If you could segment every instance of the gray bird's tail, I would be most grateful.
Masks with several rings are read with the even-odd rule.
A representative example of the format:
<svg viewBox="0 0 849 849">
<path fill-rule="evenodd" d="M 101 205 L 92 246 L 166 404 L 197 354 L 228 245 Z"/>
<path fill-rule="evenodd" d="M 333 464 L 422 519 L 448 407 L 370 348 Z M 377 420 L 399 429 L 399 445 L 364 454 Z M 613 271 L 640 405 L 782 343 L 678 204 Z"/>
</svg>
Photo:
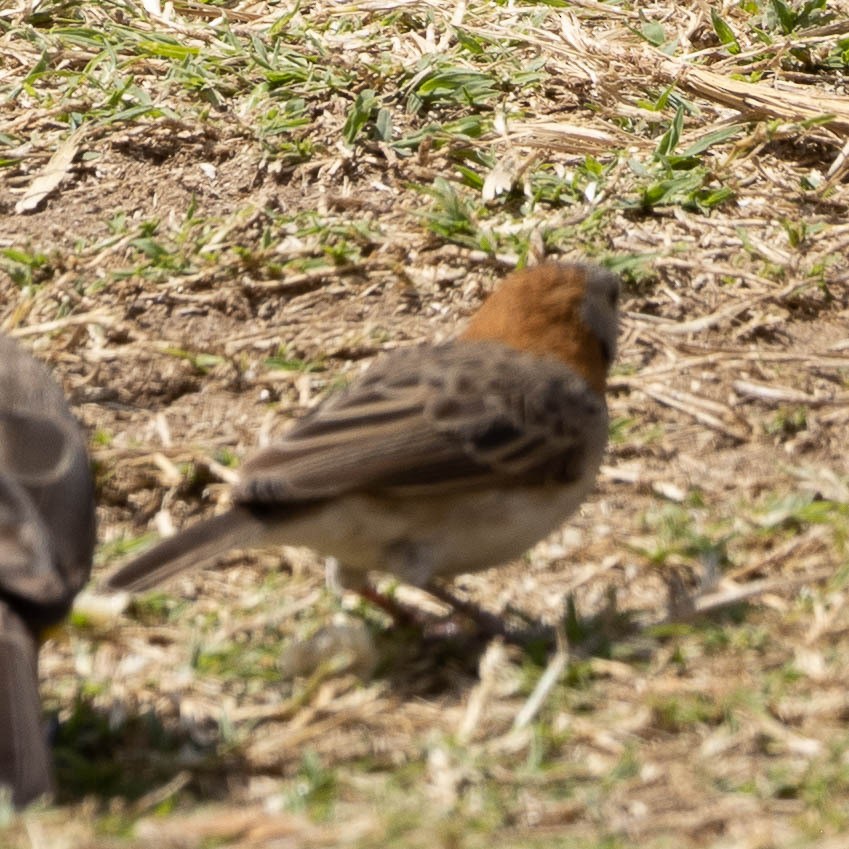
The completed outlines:
<svg viewBox="0 0 849 849">
<path fill-rule="evenodd" d="M 0 784 L 11 788 L 13 804 L 18 808 L 53 790 L 51 763 L 42 724 L 42 713 L 38 690 L 37 661 L 37 645 L 34 637 L 22 620 L 4 603 L 0 600 Z"/>
<path fill-rule="evenodd" d="M 254 545 L 261 542 L 264 532 L 264 523 L 245 508 L 235 507 L 225 513 L 197 523 L 171 537 L 165 539 L 107 576 L 102 585 L 105 590 L 144 591 L 165 581 L 183 571 L 201 566 L 232 549 Z"/>
</svg>

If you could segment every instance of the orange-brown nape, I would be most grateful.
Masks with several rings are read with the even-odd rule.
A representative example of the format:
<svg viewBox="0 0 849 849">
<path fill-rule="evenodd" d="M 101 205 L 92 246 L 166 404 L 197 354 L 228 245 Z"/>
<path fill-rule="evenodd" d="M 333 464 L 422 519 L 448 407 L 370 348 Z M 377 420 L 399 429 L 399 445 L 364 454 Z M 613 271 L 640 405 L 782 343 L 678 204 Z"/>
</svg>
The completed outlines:
<svg viewBox="0 0 849 849">
<path fill-rule="evenodd" d="M 602 394 L 605 390 L 610 351 L 605 351 L 597 328 L 591 328 L 586 321 L 589 276 L 600 271 L 584 265 L 549 262 L 541 265 L 516 271 L 507 276 L 473 316 L 460 338 L 471 340 L 496 340 L 520 350 L 542 356 L 555 356 L 581 374 L 592 388 Z"/>
</svg>

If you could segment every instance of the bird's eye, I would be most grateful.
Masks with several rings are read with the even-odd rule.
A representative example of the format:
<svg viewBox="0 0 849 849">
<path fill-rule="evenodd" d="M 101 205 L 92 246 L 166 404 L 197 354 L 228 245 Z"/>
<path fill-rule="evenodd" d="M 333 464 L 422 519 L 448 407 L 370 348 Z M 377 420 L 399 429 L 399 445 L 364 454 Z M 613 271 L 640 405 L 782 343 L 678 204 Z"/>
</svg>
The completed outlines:
<svg viewBox="0 0 849 849">
<path fill-rule="evenodd" d="M 612 309 L 615 309 L 617 306 L 619 298 L 619 293 L 618 286 L 610 290 L 608 294 L 608 298 L 609 304 Z"/>
</svg>

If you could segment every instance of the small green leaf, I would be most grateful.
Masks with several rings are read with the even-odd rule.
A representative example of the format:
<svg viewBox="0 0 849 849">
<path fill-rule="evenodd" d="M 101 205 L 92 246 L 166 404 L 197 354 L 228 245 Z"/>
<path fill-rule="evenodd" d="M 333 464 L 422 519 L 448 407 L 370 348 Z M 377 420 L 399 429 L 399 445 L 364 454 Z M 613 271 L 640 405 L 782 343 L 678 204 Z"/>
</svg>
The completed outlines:
<svg viewBox="0 0 849 849">
<path fill-rule="evenodd" d="M 797 14 L 782 0 L 772 0 L 772 6 L 777 18 L 784 33 L 788 34 L 792 32 L 796 26 L 797 20 Z"/>
<path fill-rule="evenodd" d="M 651 21 L 647 21 L 640 27 L 640 34 L 648 41 L 656 47 L 663 45 L 667 39 L 665 31 L 661 24 Z"/>
<path fill-rule="evenodd" d="M 467 166 L 457 164 L 456 169 L 462 177 L 465 184 L 479 191 L 483 188 L 484 182 L 483 178 L 476 172 Z"/>
<path fill-rule="evenodd" d="M 706 134 L 696 142 L 681 152 L 681 157 L 690 157 L 699 155 L 714 145 L 735 137 L 741 134 L 745 129 L 743 125 L 739 124 L 734 124 Z"/>
<path fill-rule="evenodd" d="M 377 99 L 373 89 L 365 89 L 357 95 L 353 105 L 349 111 L 343 129 L 343 137 L 348 145 L 352 145 L 363 128 L 370 119 L 373 112 L 377 106 Z"/>
<path fill-rule="evenodd" d="M 300 10 L 301 2 L 297 0 L 287 12 L 275 21 L 269 31 L 270 38 L 276 38 L 286 31 L 289 23 L 292 19 Z"/>
<path fill-rule="evenodd" d="M 711 18 L 714 29 L 721 42 L 728 50 L 732 54 L 739 54 L 741 49 L 740 45 L 732 29 L 726 21 L 712 7 L 711 12 Z"/>
<path fill-rule="evenodd" d="M 684 108 L 683 104 L 680 104 L 667 132 L 663 135 L 658 143 L 656 150 L 656 155 L 660 157 L 668 156 L 674 151 L 678 143 L 683 128 Z"/>
<path fill-rule="evenodd" d="M 166 256 L 170 253 L 164 246 L 149 237 L 144 237 L 132 240 L 131 245 L 139 250 L 152 260 L 156 261 Z"/>
<path fill-rule="evenodd" d="M 797 17 L 797 27 L 805 27 L 815 23 L 820 16 L 814 15 L 817 11 L 826 9 L 827 5 L 826 0 L 808 0 L 803 6 Z"/>
<path fill-rule="evenodd" d="M 457 40 L 465 50 L 474 55 L 481 55 L 485 53 L 485 48 L 481 41 L 464 29 L 458 27 L 453 30 Z"/>
<path fill-rule="evenodd" d="M 178 61 L 182 61 L 192 56 L 196 56 L 201 52 L 201 48 L 197 47 L 191 47 L 168 40 L 149 40 L 138 42 L 138 50 L 149 55 L 167 59 L 173 59 Z"/>
<path fill-rule="evenodd" d="M 389 142 L 392 140 L 393 129 L 392 124 L 392 118 L 390 110 L 385 108 L 379 108 L 375 122 L 375 126 L 377 134 L 382 141 Z"/>
</svg>

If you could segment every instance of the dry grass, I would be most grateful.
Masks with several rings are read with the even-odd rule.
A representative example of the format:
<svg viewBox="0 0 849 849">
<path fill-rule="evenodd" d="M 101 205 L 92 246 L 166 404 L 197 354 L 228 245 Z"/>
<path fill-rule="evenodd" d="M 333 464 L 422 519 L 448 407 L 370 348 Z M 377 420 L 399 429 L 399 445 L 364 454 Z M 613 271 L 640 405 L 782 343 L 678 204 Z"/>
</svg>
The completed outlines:
<svg viewBox="0 0 849 849">
<path fill-rule="evenodd" d="M 7 847 L 483 847 L 836 849 L 849 829 L 849 610 L 847 606 L 849 302 L 847 275 L 849 6 L 844 2 L 705 4 L 457 4 L 445 2 L 280 4 L 268 2 L 44 2 L 0 8 L 0 294 L 0 324 L 53 364 L 90 432 L 100 494 L 100 569 L 142 543 L 153 526 L 179 525 L 215 508 L 243 455 L 381 349 L 450 333 L 506 268 L 547 254 L 594 257 L 621 270 L 627 282 L 620 358 L 611 389 L 611 451 L 595 496 L 575 520 L 518 564 L 459 580 L 459 592 L 516 621 L 563 623 L 570 647 L 484 645 L 465 637 L 423 640 L 388 626 L 377 612 L 324 590 L 320 562 L 300 550 L 229 557 L 226 567 L 187 577 L 116 617 L 80 608 L 63 639 L 43 649 L 43 699 L 57 718 L 58 807 L 2 817 L 0 846 Z"/>
</svg>

